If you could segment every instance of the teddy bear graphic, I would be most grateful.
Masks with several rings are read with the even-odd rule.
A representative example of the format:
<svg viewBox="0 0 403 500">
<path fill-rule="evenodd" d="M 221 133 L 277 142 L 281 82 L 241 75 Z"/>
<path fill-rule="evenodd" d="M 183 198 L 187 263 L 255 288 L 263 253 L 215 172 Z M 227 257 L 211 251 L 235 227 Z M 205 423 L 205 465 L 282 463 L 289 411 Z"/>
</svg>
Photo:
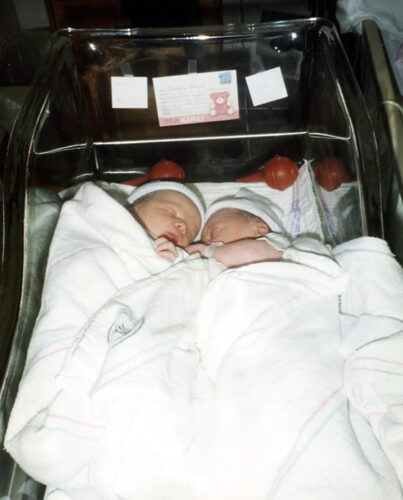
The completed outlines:
<svg viewBox="0 0 403 500">
<path fill-rule="evenodd" d="M 223 91 L 219 92 L 214 92 L 210 93 L 210 97 L 211 101 L 210 106 L 210 116 L 226 115 L 230 115 L 234 113 L 230 97 L 230 93 L 227 91 Z"/>
</svg>

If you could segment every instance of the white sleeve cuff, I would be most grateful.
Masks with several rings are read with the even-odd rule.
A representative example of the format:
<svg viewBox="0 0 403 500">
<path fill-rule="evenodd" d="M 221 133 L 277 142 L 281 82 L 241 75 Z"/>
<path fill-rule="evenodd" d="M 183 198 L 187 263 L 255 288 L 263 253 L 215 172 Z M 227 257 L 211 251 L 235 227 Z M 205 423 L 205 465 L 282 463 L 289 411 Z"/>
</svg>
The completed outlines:
<svg viewBox="0 0 403 500">
<path fill-rule="evenodd" d="M 188 257 L 189 257 L 189 253 L 185 250 L 183 248 L 177 247 L 176 246 L 177 256 L 174 262 L 175 263 L 179 262 L 183 260 Z"/>
<path fill-rule="evenodd" d="M 271 232 L 260 238 L 259 239 L 259 240 L 263 240 L 270 244 L 279 251 L 283 251 L 289 247 L 291 246 L 291 241 L 284 235 L 280 233 Z"/>
<path fill-rule="evenodd" d="M 219 246 L 221 246 L 224 244 L 221 242 L 213 242 L 215 243 L 211 243 L 207 248 L 204 255 L 207 258 L 212 258 L 214 255 L 215 248 Z"/>
</svg>

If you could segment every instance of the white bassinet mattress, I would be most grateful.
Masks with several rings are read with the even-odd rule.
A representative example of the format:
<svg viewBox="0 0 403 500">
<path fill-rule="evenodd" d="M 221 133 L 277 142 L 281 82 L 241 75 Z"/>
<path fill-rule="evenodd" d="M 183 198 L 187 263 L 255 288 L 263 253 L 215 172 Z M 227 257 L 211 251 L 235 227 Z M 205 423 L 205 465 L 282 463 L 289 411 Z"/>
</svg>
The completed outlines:
<svg viewBox="0 0 403 500">
<path fill-rule="evenodd" d="M 156 254 L 151 243 L 129 213 L 114 199 L 124 195 L 116 187 L 86 183 L 63 205 L 50 250 L 41 309 L 30 344 L 26 366 L 7 431 L 5 446 L 17 462 L 35 479 L 49 486 L 49 498 L 90 499 L 193 500 L 367 500 L 402 499 L 403 463 L 403 332 L 403 273 L 384 241 L 365 237 L 337 246 L 332 252 L 317 239 L 305 237 L 314 233 L 320 237 L 320 223 L 313 200 L 307 196 L 296 199 L 296 192 L 309 177 L 305 171 L 295 187 L 277 195 L 276 202 L 287 218 L 287 231 L 296 238 L 281 262 L 261 263 L 224 271 L 216 262 L 193 256 L 172 266 Z M 214 186 L 204 185 L 206 197 L 215 198 Z"/>
</svg>

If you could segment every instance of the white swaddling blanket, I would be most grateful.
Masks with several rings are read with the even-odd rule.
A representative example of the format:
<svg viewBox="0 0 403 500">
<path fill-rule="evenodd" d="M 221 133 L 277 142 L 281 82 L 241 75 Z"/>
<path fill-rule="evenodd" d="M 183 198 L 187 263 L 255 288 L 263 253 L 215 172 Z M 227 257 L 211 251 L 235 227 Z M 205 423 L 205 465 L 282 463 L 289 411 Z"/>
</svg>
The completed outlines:
<svg viewBox="0 0 403 500">
<path fill-rule="evenodd" d="M 369 500 L 400 499 L 402 414 L 397 412 L 403 382 L 383 384 L 378 364 L 388 360 L 398 373 L 386 375 L 398 380 L 401 369 L 402 315 L 400 298 L 403 290 L 403 275 L 387 249 L 376 239 L 364 238 L 336 250 L 337 264 L 320 243 L 303 238 L 285 252 L 285 262 L 253 264 L 214 275 L 213 262 L 193 257 L 173 266 L 155 254 L 152 244 L 128 212 L 95 185 L 87 184 L 63 208 L 50 252 L 42 308 L 31 342 L 26 368 L 8 427 L 5 444 L 12 456 L 29 474 L 72 499 L 260 500 L 283 499 Z M 376 397 L 368 402 L 358 371 L 350 368 L 363 349 L 371 349 L 371 380 L 376 386 Z M 383 277 L 394 276 L 390 291 L 377 284 L 376 268 L 371 268 L 371 287 L 367 289 L 365 267 L 355 274 L 355 261 L 375 255 Z M 391 438 L 379 423 L 380 414 L 362 416 L 373 399 L 393 410 Z M 355 298 L 355 287 L 366 290 L 367 301 Z M 350 407 L 345 390 L 355 405 Z M 343 314 L 338 313 L 340 295 Z M 344 371 L 345 356 L 350 362 Z"/>
</svg>

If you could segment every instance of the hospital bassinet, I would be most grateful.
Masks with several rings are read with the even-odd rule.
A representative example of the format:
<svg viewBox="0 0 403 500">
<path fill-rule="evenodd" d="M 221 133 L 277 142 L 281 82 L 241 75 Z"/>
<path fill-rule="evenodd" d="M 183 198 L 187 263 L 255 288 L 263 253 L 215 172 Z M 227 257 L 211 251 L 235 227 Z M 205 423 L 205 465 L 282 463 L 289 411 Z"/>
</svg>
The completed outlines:
<svg viewBox="0 0 403 500">
<path fill-rule="evenodd" d="M 308 162 L 324 236 L 329 243 L 338 243 L 364 234 L 382 236 L 380 182 L 377 149 L 364 103 L 333 25 L 324 20 L 311 19 L 256 25 L 217 27 L 195 29 L 92 31 L 68 29 L 56 34 L 15 125 L 2 174 L 2 235 L 1 338 L 2 416 L 1 433 L 5 429 L 23 368 L 26 350 L 39 305 L 47 251 L 61 204 L 59 191 L 86 181 L 124 182 L 147 173 L 154 163 L 163 158 L 171 159 L 184 167 L 189 182 L 227 182 L 256 171 L 265 161 L 277 154 L 289 157 L 298 163 Z M 172 119 L 172 100 L 189 107 L 189 98 L 199 93 L 197 75 L 219 73 L 224 90 L 227 79 L 236 79 L 235 114 L 215 119 L 213 114 L 208 118 L 189 113 L 178 120 Z M 41 498 L 41 488 L 20 471 L 5 452 L 1 453 L 0 496 L 14 498 Z M 315 168 L 328 157 L 339 157 L 347 169 L 352 188 L 334 204 L 329 193 L 315 182 Z M 253 103 L 246 77 L 279 67 L 287 95 L 277 93 L 275 80 L 268 83 L 273 96 L 261 104 Z M 177 83 L 175 88 L 163 87 L 170 109 L 164 110 L 162 101 L 156 104 L 155 77 L 195 75 L 191 91 Z M 126 88 L 135 88 L 139 101 L 133 104 Z M 258 81 L 254 91 L 268 93 Z M 121 104 L 112 102 L 112 85 L 115 93 Z M 162 121 L 166 112 L 169 121 Z M 330 212 L 334 223 L 329 223 Z"/>
</svg>

